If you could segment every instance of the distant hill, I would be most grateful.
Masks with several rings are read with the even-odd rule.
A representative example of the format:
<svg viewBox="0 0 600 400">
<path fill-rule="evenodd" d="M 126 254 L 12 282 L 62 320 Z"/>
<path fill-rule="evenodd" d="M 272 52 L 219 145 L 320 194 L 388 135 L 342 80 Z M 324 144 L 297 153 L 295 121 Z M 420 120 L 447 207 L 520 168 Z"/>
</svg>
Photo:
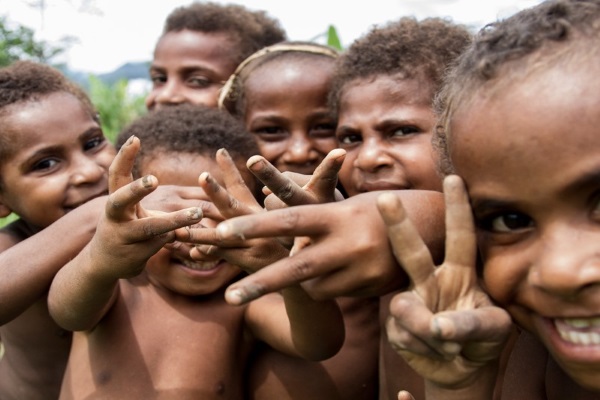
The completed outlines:
<svg viewBox="0 0 600 400">
<path fill-rule="evenodd" d="M 131 80 L 138 79 L 149 79 L 149 75 L 148 73 L 150 62 L 129 62 L 121 66 L 112 72 L 101 74 L 95 74 L 99 79 L 106 84 L 112 84 L 121 79 Z M 90 73 L 71 70 L 65 67 L 61 70 L 67 77 L 85 88 L 88 88 L 88 77 Z"/>
</svg>

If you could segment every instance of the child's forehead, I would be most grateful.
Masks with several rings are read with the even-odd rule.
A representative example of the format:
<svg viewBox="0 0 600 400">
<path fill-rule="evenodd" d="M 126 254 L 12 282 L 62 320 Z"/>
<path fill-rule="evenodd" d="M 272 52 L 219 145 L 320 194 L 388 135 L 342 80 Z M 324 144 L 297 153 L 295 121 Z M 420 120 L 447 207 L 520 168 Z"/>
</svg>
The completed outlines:
<svg viewBox="0 0 600 400">
<path fill-rule="evenodd" d="M 340 93 L 340 105 L 342 106 L 346 103 L 360 101 L 362 97 L 360 94 L 366 91 L 376 94 L 383 100 L 387 102 L 408 102 L 416 104 L 425 104 L 430 105 L 432 101 L 432 86 L 431 82 L 424 78 L 418 76 L 406 78 L 401 75 L 392 75 L 383 74 L 374 76 L 357 78 L 346 83 Z"/>
<path fill-rule="evenodd" d="M 465 178 L 468 186 L 485 178 L 489 180 L 511 178 L 514 183 L 520 175 L 545 177 L 549 176 L 556 180 L 568 179 L 567 167 L 574 176 L 578 173 L 577 165 L 584 169 L 584 163 L 597 158 L 595 154 L 600 145 L 598 130 L 600 123 L 600 82 L 592 65 L 563 64 L 549 68 L 541 69 L 519 80 L 503 86 L 480 91 L 453 115 L 450 126 L 448 143 L 451 159 L 457 173 Z"/>
</svg>

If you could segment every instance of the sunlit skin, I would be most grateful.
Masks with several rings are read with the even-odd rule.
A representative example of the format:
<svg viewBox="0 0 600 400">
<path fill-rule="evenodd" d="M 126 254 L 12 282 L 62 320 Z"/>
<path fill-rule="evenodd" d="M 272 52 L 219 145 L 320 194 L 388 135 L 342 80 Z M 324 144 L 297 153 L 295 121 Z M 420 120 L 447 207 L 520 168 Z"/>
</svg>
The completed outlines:
<svg viewBox="0 0 600 400">
<path fill-rule="evenodd" d="M 61 391 L 60 399 L 104 398 L 239 399 L 244 397 L 244 365 L 256 338 L 292 355 L 317 360 L 329 357 L 337 351 L 343 339 L 343 325 L 339 310 L 333 302 L 314 302 L 299 288 L 290 288 L 242 307 L 229 306 L 224 300 L 222 287 L 237 271 L 223 262 L 211 269 L 182 255 L 184 250 L 169 232 L 173 229 L 202 222 L 200 208 L 185 209 L 170 213 L 153 212 L 139 205 L 139 199 L 156 188 L 159 180 L 144 173 L 161 171 L 166 184 L 190 185 L 199 178 L 197 169 L 207 169 L 218 176 L 219 169 L 211 156 L 163 153 L 157 148 L 150 163 L 140 169 L 145 178 L 131 181 L 131 164 L 141 142 L 133 136 L 123 146 L 111 166 L 109 184 L 111 193 L 93 238 L 81 252 L 58 272 L 51 286 L 48 302 L 53 318 L 63 327 L 75 331 L 70 356 Z M 174 250 L 150 262 L 165 245 Z"/>
<path fill-rule="evenodd" d="M 221 260 L 205 261 L 193 261 L 188 254 L 192 247 L 183 243 L 175 248 L 163 248 L 148 260 L 146 268 L 149 280 L 156 286 L 165 288 L 173 292 L 189 296 L 206 295 L 216 292 L 242 272 L 240 269 Z M 153 155 L 151 159 L 143 163 L 141 169 L 157 177 L 160 183 L 187 186 L 198 185 L 197 173 L 190 173 L 190 165 L 196 171 L 209 172 L 217 181 L 222 182 L 222 174 L 216 163 L 210 157 L 191 153 L 159 153 Z M 213 268 L 200 271 L 189 269 L 186 265 L 193 265 L 203 264 L 205 267 L 214 266 Z M 215 227 L 217 223 L 206 218 L 201 221 L 202 226 Z"/>
<path fill-rule="evenodd" d="M 153 60 L 150 69 L 150 78 L 152 82 L 152 88 L 146 99 L 146 106 L 148 110 L 158 109 L 165 106 L 186 103 L 206 105 L 212 107 L 217 107 L 217 101 L 221 87 L 235 69 L 236 62 L 231 55 L 233 51 L 234 44 L 228 33 L 209 33 L 187 30 L 169 32 L 161 36 L 155 48 Z"/>
<path fill-rule="evenodd" d="M 478 238 L 484 261 L 484 278 L 486 290 L 520 324 L 540 339 L 565 371 L 582 386 L 600 390 L 600 263 L 600 160 L 598 156 L 600 116 L 600 81 L 590 63 L 582 65 L 552 66 L 501 86 L 497 85 L 488 90 L 482 89 L 472 97 L 469 105 L 459 109 L 451 124 L 450 154 L 456 171 L 465 180 L 471 200 L 478 230 Z"/>
<path fill-rule="evenodd" d="M 335 122 L 329 113 L 327 105 L 327 95 L 335 61 L 329 58 L 320 59 L 304 58 L 300 60 L 294 59 L 286 59 L 280 62 L 276 60 L 266 64 L 251 73 L 245 84 L 245 91 L 247 102 L 244 118 L 245 127 L 256 137 L 261 155 L 282 171 L 289 171 L 306 174 L 311 174 L 327 153 L 336 147 L 335 132 Z"/>
<path fill-rule="evenodd" d="M 115 154 L 114 146 L 106 140 L 100 127 L 83 107 L 77 98 L 67 93 L 54 93 L 37 101 L 14 106 L 18 108 L 3 120 L 8 127 L 12 127 L 15 133 L 14 144 L 17 150 L 0 163 L 0 170 L 5 190 L 0 191 L 0 211 L 4 217 L 12 210 L 29 223 L 41 229 L 46 227 L 76 207 L 96 197 L 107 194 L 107 170 Z M 60 114 L 55 111 L 61 109 Z"/>
<path fill-rule="evenodd" d="M 393 76 L 383 75 L 373 79 L 359 79 L 348 84 L 341 96 L 336 134 L 339 146 L 347 151 L 347 155 L 339 175 L 340 181 L 350 196 L 361 193 L 378 190 L 393 190 L 416 189 L 441 191 L 441 180 L 437 173 L 431 143 L 432 130 L 435 122 L 431 104 L 431 93 L 426 88 L 431 84 L 417 79 L 398 79 Z"/>
</svg>

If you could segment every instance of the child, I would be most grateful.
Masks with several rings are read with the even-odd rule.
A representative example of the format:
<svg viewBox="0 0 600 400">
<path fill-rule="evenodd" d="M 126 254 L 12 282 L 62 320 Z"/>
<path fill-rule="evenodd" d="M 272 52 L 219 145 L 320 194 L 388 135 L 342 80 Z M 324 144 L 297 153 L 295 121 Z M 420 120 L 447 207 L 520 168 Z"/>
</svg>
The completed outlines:
<svg viewBox="0 0 600 400">
<path fill-rule="evenodd" d="M 598 328 L 600 276 L 598 242 L 600 235 L 598 212 L 599 173 L 598 137 L 600 85 L 596 70 L 600 57 L 597 44 L 600 37 L 600 1 L 550 0 L 485 28 L 450 75 L 441 99 L 443 110 L 438 128 L 444 169 L 461 176 L 467 189 L 474 217 L 459 177 L 448 177 L 448 237 L 447 256 L 444 265 L 433 270 L 425 252 L 409 261 L 401 250 L 397 255 L 412 275 L 416 293 L 406 293 L 395 299 L 391 310 L 395 318 L 390 330 L 398 347 L 426 378 L 429 398 L 489 398 L 497 364 L 497 358 L 510 326 L 504 308 L 521 329 L 534 335 L 552 357 L 542 355 L 528 334 L 519 336 L 510 358 L 520 357 L 519 351 L 538 354 L 521 365 L 509 361 L 503 388 L 505 398 L 597 398 L 600 391 L 600 356 L 598 350 Z M 399 214 L 398 205 L 383 198 L 382 213 L 393 231 L 391 241 L 414 242 L 411 233 L 394 227 Z M 482 259 L 481 277 L 483 288 L 497 307 L 478 289 L 475 265 L 475 237 Z M 423 352 L 423 343 L 430 348 Z"/>
<path fill-rule="evenodd" d="M 258 143 L 260 154 L 280 171 L 288 171 L 311 175 L 327 153 L 336 147 L 335 134 L 335 120 L 327 105 L 327 98 L 338 52 L 327 46 L 305 42 L 288 42 L 273 45 L 260 50 L 249 57 L 240 64 L 224 86 L 219 98 L 219 105 L 244 122 L 247 130 L 254 135 Z"/>
<path fill-rule="evenodd" d="M 177 8 L 167 17 L 162 35 L 156 45 L 150 71 L 150 76 L 153 86 L 146 99 L 146 106 L 150 111 L 167 105 L 185 103 L 202 104 L 216 108 L 220 89 L 239 63 L 251 54 L 263 47 L 285 40 L 286 34 L 277 21 L 261 11 L 251 11 L 240 5 L 224 5 L 211 2 L 195 3 Z"/>
<path fill-rule="evenodd" d="M 80 251 L 92 235 L 104 200 L 93 200 L 108 193 L 108 168 L 115 154 L 114 147 L 104 137 L 96 112 L 84 92 L 70 82 L 59 72 L 48 66 L 22 61 L 0 70 L 0 218 L 14 212 L 21 218 L 0 230 L 0 335 L 5 352 L 0 362 L 0 399 L 40 399 L 57 398 L 71 343 L 71 335 L 53 322 L 48 312 L 46 301 L 47 290 L 57 270 Z"/>
<path fill-rule="evenodd" d="M 432 133 L 435 119 L 432 107 L 434 94 L 439 90 L 445 70 L 469 43 L 472 36 L 465 27 L 442 19 L 431 18 L 418 21 L 413 18 L 405 17 L 372 30 L 354 42 L 339 59 L 330 96 L 331 107 L 339 117 L 336 135 L 339 145 L 347 154 L 339 174 L 340 182 L 350 196 L 381 190 L 441 190 L 441 179 L 437 173 L 431 143 Z M 419 377 L 409 378 L 412 373 L 389 345 L 384 331 L 380 345 L 380 394 L 385 398 L 394 398 L 402 387 L 418 395 L 421 390 Z M 381 325 L 388 315 L 390 295 L 381 297 L 380 312 Z"/>
<path fill-rule="evenodd" d="M 239 164 L 256 151 L 253 140 L 236 121 L 221 111 L 197 106 L 185 105 L 151 113 L 130 126 L 120 136 L 139 135 L 147 145 L 134 161 L 141 140 L 133 136 L 123 145 L 111 168 L 110 194 L 106 215 L 101 218 L 97 232 L 87 247 L 58 273 L 51 287 L 49 303 L 53 317 L 67 329 L 76 330 L 61 397 L 80 399 L 91 395 L 104 398 L 243 398 L 242 377 L 249 350 L 256 339 L 264 340 L 281 351 L 310 359 L 324 359 L 336 353 L 343 339 L 343 327 L 340 313 L 335 302 L 314 302 L 298 286 L 242 307 L 231 307 L 223 299 L 223 288 L 241 274 L 240 268 L 218 259 L 200 263 L 189 258 L 189 245 L 179 242 L 162 247 L 174 238 L 171 229 L 198 222 L 198 211 L 194 209 L 175 213 L 170 219 L 146 211 L 137 203 L 160 182 L 179 185 L 190 185 L 197 180 L 197 171 L 210 171 L 202 180 L 229 180 L 236 173 L 234 161 Z M 227 147 L 233 158 L 220 150 L 215 161 L 211 155 L 222 146 Z M 135 176 L 146 175 L 131 183 L 130 172 L 135 162 Z M 210 226 L 210 220 L 201 223 Z"/>
<path fill-rule="evenodd" d="M 335 132 L 335 119 L 328 109 L 327 98 L 338 52 L 327 46 L 305 42 L 286 42 L 267 47 L 252 55 L 239 65 L 224 87 L 219 99 L 219 105 L 241 120 L 249 131 L 256 138 L 261 155 L 279 170 L 305 174 L 312 174 L 328 153 L 336 147 Z M 257 352 L 253 364 L 249 369 L 249 395 L 254 399 L 316 398 L 345 400 L 371 398 L 376 397 L 376 388 L 378 327 L 370 322 L 370 316 L 377 312 L 377 303 L 372 300 L 340 298 L 338 302 L 343 312 L 346 331 L 346 339 L 343 347 L 335 357 L 320 363 L 310 362 L 290 357 L 268 348 L 264 348 Z"/>
</svg>

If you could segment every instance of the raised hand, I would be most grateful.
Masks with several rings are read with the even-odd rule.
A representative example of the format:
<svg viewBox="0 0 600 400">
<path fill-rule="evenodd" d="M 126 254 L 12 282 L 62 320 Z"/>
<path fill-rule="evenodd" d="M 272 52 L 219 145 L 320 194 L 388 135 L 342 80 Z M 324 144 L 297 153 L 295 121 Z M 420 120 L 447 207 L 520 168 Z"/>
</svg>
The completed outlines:
<svg viewBox="0 0 600 400">
<path fill-rule="evenodd" d="M 72 331 L 92 329 L 101 320 L 116 298 L 120 279 L 134 276 L 140 274 L 146 265 L 146 261 L 164 245 L 174 240 L 176 229 L 198 223 L 202 217 L 201 209 L 196 207 L 168 213 L 145 210 L 138 202 L 155 189 L 158 183 L 155 177 L 147 176 L 137 180 L 132 179 L 131 171 L 140 144 L 139 139 L 132 137 L 121 148 L 109 169 L 109 193 L 104 212 L 100 217 L 95 234 L 85 248 L 56 274 L 51 286 L 48 299 L 49 310 L 56 322 L 64 328 Z"/>
<path fill-rule="evenodd" d="M 377 203 L 388 230 L 388 234 L 397 259 L 409 276 L 412 283 L 411 290 L 397 294 L 391 302 L 387 331 L 390 343 L 426 381 L 426 389 L 431 398 L 471 398 L 476 399 L 491 398 L 496 376 L 497 361 L 502 351 L 511 327 L 511 319 L 506 311 L 493 305 L 491 301 L 478 285 L 476 273 L 476 240 L 470 207 L 464 185 L 458 176 L 450 176 L 445 179 L 444 188 L 446 203 L 446 254 L 443 264 L 436 267 L 428 250 L 410 221 L 399 199 L 389 194 L 382 194 L 378 199 Z"/>
<path fill-rule="evenodd" d="M 248 271 L 253 272 L 288 255 L 289 251 L 276 239 L 268 238 L 248 240 L 237 240 L 226 242 L 221 241 L 216 235 L 214 230 L 202 228 L 189 228 L 184 235 L 177 236 L 180 240 L 199 244 L 189 253 L 193 259 L 223 259 Z M 226 150 L 222 149 L 216 153 L 216 161 L 223 173 L 224 179 L 224 187 L 219 184 L 209 173 L 202 173 L 199 178 L 199 184 L 224 219 L 245 215 L 260 214 L 264 212 L 263 208 L 257 202 L 253 194 L 244 181 L 233 160 Z"/>
<path fill-rule="evenodd" d="M 287 172 L 283 173 L 278 170 L 262 156 L 252 156 L 247 163 L 247 168 L 267 187 L 262 191 L 268 195 L 265 201 L 265 207 L 270 210 L 291 206 L 322 203 L 342 200 L 343 196 L 336 189 L 339 171 L 345 158 L 346 152 L 342 149 L 333 149 L 322 161 L 311 176 Z"/>
<path fill-rule="evenodd" d="M 378 193 L 373 192 L 358 195 L 340 202 L 292 207 L 266 212 L 262 214 L 239 217 L 223 222 L 217 227 L 216 234 L 223 241 L 264 237 L 293 236 L 309 236 L 313 244 L 294 255 L 270 265 L 230 286 L 226 293 L 226 300 L 232 304 L 241 304 L 282 288 L 301 283 L 304 289 L 315 299 L 323 299 L 341 296 L 377 296 L 408 285 L 405 274 L 395 260 L 388 242 L 385 228 L 375 204 Z M 435 252 L 441 253 L 443 246 L 443 195 L 437 192 L 411 190 L 396 192 L 411 210 L 411 216 L 419 228 L 419 232 Z"/>
<path fill-rule="evenodd" d="M 162 246 L 174 239 L 174 230 L 178 228 L 196 223 L 202 218 L 201 208 L 195 207 L 169 213 L 148 211 L 139 204 L 142 199 L 156 189 L 158 182 L 154 176 L 146 176 L 134 181 L 131 172 L 138 149 L 140 145 L 139 139 L 132 137 L 123 146 L 115 158 L 109 169 L 109 196 L 106 204 L 105 213 L 100 219 L 96 234 L 90 244 L 90 251 L 107 269 L 113 265 L 115 269 L 115 277 L 122 278 L 138 274 L 143 268 L 147 259 L 157 252 Z"/>
</svg>

